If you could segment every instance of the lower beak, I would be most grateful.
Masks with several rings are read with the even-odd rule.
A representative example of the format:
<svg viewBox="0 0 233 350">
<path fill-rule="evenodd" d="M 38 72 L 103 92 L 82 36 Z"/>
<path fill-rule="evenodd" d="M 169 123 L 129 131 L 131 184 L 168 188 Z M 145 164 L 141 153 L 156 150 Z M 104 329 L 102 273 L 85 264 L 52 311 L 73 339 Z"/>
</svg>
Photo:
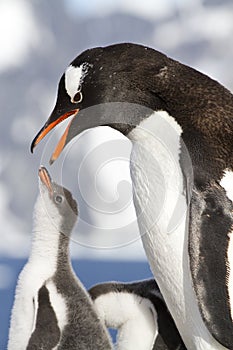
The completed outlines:
<svg viewBox="0 0 233 350">
<path fill-rule="evenodd" d="M 41 181 L 46 187 L 48 190 L 51 196 L 53 192 L 52 184 L 51 179 L 51 178 L 46 168 L 42 166 L 39 169 L 39 173 L 38 171 L 39 177 Z"/>
<path fill-rule="evenodd" d="M 34 148 L 53 128 L 64 120 L 73 115 L 75 115 L 78 113 L 79 109 L 75 109 L 68 112 L 57 118 L 54 118 L 53 113 L 46 123 L 38 133 L 32 142 L 31 147 L 31 152 L 33 153 Z"/>
<path fill-rule="evenodd" d="M 49 164 L 52 165 L 56 160 L 59 156 L 64 148 L 66 144 L 67 138 L 71 124 L 75 117 L 75 115 L 69 123 L 65 130 L 65 131 L 59 141 L 50 159 Z"/>
</svg>

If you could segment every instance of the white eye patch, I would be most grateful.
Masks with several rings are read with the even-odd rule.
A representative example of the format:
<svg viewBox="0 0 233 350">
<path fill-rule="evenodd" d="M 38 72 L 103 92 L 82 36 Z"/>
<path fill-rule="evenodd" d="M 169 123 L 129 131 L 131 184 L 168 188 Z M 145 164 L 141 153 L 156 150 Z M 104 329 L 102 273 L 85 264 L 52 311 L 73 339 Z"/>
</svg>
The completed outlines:
<svg viewBox="0 0 233 350">
<path fill-rule="evenodd" d="M 84 78 L 87 74 L 88 70 L 91 65 L 87 63 L 84 63 L 78 67 L 75 67 L 71 65 L 66 69 L 65 74 L 65 88 L 72 101 L 73 101 L 74 97 L 77 92 L 81 90 L 81 86 L 83 82 Z"/>
</svg>

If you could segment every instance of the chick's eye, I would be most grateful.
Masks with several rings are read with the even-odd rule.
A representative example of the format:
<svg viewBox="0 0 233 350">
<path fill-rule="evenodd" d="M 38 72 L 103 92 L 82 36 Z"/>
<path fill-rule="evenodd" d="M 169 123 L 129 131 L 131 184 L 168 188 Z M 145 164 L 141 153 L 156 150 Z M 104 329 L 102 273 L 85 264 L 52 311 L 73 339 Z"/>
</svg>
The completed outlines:
<svg viewBox="0 0 233 350">
<path fill-rule="evenodd" d="M 63 197 L 59 195 L 56 195 L 55 198 L 55 202 L 59 204 L 62 203 L 63 199 Z"/>
<path fill-rule="evenodd" d="M 82 100 L 83 96 L 81 91 L 78 91 L 74 96 L 72 100 L 73 103 L 80 103 Z"/>
</svg>

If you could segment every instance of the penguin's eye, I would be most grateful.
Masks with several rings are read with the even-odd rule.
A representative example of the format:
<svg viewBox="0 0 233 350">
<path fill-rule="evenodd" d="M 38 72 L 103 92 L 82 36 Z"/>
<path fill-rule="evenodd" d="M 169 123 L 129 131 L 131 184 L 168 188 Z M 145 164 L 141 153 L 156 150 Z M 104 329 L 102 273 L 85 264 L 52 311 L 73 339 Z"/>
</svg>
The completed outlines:
<svg viewBox="0 0 233 350">
<path fill-rule="evenodd" d="M 54 201 L 58 204 L 61 204 L 63 201 L 63 197 L 59 195 L 56 195 L 54 199 L 56 200 Z"/>
<path fill-rule="evenodd" d="M 80 103 L 82 101 L 83 97 L 82 92 L 81 91 L 77 91 L 77 92 L 74 96 L 72 100 L 73 103 Z"/>
</svg>

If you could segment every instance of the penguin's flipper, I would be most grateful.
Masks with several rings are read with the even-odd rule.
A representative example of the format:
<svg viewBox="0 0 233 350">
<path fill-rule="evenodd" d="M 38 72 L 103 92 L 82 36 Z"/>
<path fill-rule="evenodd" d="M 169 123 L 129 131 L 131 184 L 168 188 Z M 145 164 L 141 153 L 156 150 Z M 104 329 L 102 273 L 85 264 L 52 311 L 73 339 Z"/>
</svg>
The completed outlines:
<svg viewBox="0 0 233 350">
<path fill-rule="evenodd" d="M 50 301 L 48 288 L 44 284 L 38 292 L 38 305 L 34 330 L 29 340 L 26 350 L 45 349 L 52 349 L 58 344 L 60 337 L 60 330 L 58 326 L 58 322 L 53 308 Z"/>
<path fill-rule="evenodd" d="M 232 308 L 230 297 L 230 270 L 233 263 L 229 258 L 233 256 L 230 252 L 233 248 L 233 206 L 231 201 L 227 198 L 225 190 L 215 182 L 202 192 L 194 188 L 191 202 L 190 215 L 189 240 L 189 249 L 190 265 L 194 288 L 197 298 L 198 305 L 205 323 L 209 331 L 217 341 L 227 348 L 233 349 L 233 326 L 231 310 Z"/>
</svg>

